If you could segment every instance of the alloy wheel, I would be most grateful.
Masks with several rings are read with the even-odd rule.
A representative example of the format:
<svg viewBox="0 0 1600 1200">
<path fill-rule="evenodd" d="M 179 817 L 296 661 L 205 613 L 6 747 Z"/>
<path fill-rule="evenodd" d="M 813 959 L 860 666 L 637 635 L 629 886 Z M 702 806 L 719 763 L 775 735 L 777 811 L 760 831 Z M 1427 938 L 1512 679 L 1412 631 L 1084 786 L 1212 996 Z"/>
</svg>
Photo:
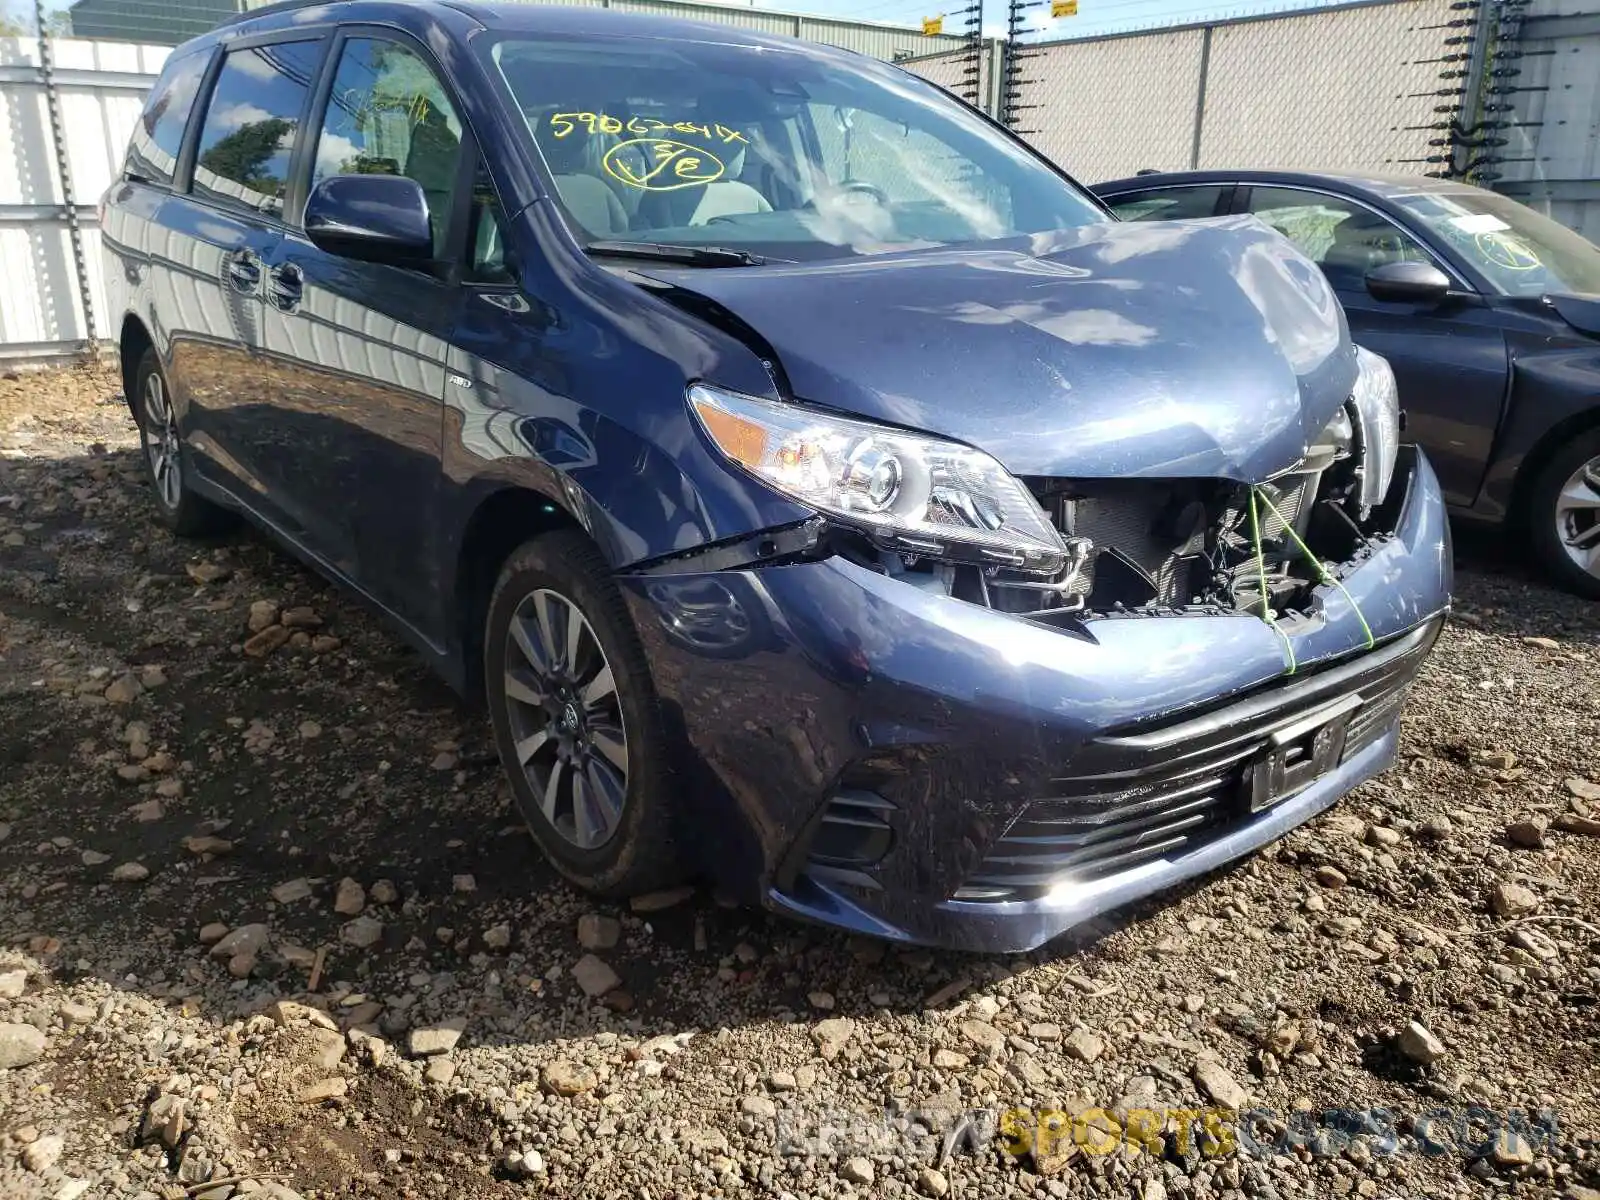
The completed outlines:
<svg viewBox="0 0 1600 1200">
<path fill-rule="evenodd" d="M 1578 467 L 1563 485 L 1556 497 L 1555 515 L 1557 538 L 1569 558 L 1582 570 L 1592 576 L 1600 577 L 1600 456 L 1596 456 Z"/>
<path fill-rule="evenodd" d="M 179 435 L 175 415 L 166 395 L 162 377 L 153 371 L 146 378 L 143 396 L 146 448 L 157 490 L 163 504 L 170 510 L 177 508 L 181 498 L 182 484 Z"/>
<path fill-rule="evenodd" d="M 630 750 L 613 670 L 589 622 L 570 599 L 552 589 L 539 589 L 526 596 L 514 610 L 508 627 L 503 687 L 517 767 L 524 772 L 543 816 L 562 837 L 583 850 L 594 850 L 609 841 L 620 825 L 628 788 Z"/>
</svg>

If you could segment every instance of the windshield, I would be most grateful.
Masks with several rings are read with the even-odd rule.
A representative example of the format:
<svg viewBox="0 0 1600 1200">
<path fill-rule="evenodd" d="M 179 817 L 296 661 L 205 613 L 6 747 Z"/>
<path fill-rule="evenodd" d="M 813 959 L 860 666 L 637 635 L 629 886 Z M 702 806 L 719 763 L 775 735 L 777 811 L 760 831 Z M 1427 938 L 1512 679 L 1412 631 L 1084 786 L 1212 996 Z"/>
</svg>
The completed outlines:
<svg viewBox="0 0 1600 1200">
<path fill-rule="evenodd" d="M 491 52 L 554 179 L 559 200 L 581 241 L 725 246 L 774 258 L 804 260 L 1000 239 L 1106 221 L 1104 212 L 1053 170 L 933 86 L 883 63 L 842 63 L 815 53 L 746 46 L 614 37 L 542 39 L 506 38 Z"/>
<path fill-rule="evenodd" d="M 1508 197 L 1478 189 L 1441 192 L 1423 192 L 1393 197 L 1394 202 L 1411 212 L 1431 233 L 1451 246 L 1508 296 L 1534 297 L 1551 293 L 1600 294 L 1600 248 L 1563 226 Z"/>
</svg>

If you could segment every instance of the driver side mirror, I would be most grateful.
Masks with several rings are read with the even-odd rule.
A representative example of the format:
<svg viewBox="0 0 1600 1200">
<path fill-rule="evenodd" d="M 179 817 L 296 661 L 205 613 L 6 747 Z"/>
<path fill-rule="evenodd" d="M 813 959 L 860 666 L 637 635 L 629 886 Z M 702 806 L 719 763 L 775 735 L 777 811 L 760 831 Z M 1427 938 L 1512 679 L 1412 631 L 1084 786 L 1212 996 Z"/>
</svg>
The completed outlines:
<svg viewBox="0 0 1600 1200">
<path fill-rule="evenodd" d="M 303 225 L 310 242 L 328 253 L 358 260 L 410 267 L 423 267 L 432 259 L 432 237 L 427 200 L 421 186 L 413 179 L 395 175 L 338 175 L 323 180 L 312 189 L 305 206 Z"/>
<path fill-rule="evenodd" d="M 1383 264 L 1367 271 L 1364 278 L 1367 291 L 1374 299 L 1386 302 L 1428 304 L 1439 304 L 1447 298 L 1451 290 L 1451 281 L 1443 271 L 1429 263 L 1414 261 L 1402 261 Z"/>
</svg>

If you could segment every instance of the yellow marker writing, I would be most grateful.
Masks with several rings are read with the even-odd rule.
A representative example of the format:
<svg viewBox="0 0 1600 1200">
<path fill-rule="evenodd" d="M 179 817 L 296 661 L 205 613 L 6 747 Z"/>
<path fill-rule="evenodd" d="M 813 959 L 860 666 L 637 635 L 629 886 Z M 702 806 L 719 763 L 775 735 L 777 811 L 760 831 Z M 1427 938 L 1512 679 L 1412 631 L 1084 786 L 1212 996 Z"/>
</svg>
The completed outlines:
<svg viewBox="0 0 1600 1200">
<path fill-rule="evenodd" d="M 602 160 L 602 167 L 609 176 L 628 186 L 649 191 L 667 191 L 708 184 L 720 178 L 726 169 L 716 156 L 698 147 L 670 139 L 640 138 L 619 143 L 608 151 Z"/>
</svg>

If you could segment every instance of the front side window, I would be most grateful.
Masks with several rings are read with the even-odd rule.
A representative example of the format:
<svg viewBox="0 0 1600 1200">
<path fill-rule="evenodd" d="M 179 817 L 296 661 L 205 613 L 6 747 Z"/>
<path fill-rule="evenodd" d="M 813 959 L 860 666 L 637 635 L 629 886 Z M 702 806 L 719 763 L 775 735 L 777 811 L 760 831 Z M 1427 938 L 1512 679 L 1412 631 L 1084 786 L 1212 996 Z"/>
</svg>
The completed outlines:
<svg viewBox="0 0 1600 1200">
<path fill-rule="evenodd" d="M 312 40 L 265 45 L 228 53 L 209 103 L 200 135 L 194 177 L 194 191 L 209 198 L 267 209 L 281 208 L 297 133 L 309 87 L 319 63 L 321 44 Z"/>
<path fill-rule="evenodd" d="M 1224 189 L 1221 185 L 1163 188 L 1123 194 L 1105 199 L 1119 219 L 1131 221 L 1173 220 L 1211 217 L 1215 214 Z"/>
<path fill-rule="evenodd" d="M 821 54 L 705 42 L 596 37 L 532 41 L 514 37 L 494 43 L 490 51 L 552 176 L 561 206 L 580 239 L 721 246 L 789 259 L 839 257 L 1012 238 L 1106 221 L 1096 204 L 1037 157 L 930 84 L 884 63 L 841 61 Z"/>
<path fill-rule="evenodd" d="M 131 137 L 125 172 L 147 182 L 170 183 L 174 175 L 186 127 L 210 60 L 210 53 L 200 52 L 169 60 L 151 92 Z"/>
<path fill-rule="evenodd" d="M 1403 261 L 1433 262 L 1418 242 L 1389 219 L 1342 197 L 1291 188 L 1252 187 L 1248 210 L 1284 235 L 1321 268 L 1333 287 L 1348 291 L 1363 291 L 1367 272 L 1376 267 Z"/>
<path fill-rule="evenodd" d="M 442 256 L 461 144 L 462 125 L 443 87 L 425 62 L 406 46 L 389 40 L 352 38 L 343 45 L 314 160 L 311 185 L 339 174 L 384 174 L 408 177 L 420 184 L 428 202 L 436 258 Z"/>
</svg>

